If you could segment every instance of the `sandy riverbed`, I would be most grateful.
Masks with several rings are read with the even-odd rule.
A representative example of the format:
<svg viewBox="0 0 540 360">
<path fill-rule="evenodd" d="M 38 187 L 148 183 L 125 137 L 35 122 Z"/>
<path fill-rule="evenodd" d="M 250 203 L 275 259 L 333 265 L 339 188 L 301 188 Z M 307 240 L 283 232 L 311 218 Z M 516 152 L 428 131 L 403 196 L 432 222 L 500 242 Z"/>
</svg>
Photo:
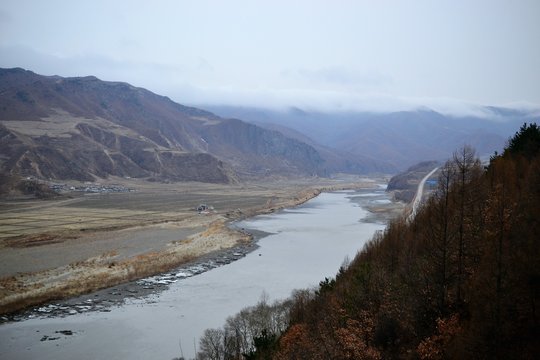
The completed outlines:
<svg viewBox="0 0 540 360">
<path fill-rule="evenodd" d="M 87 196 L 83 195 L 67 200 L 40 202 L 8 202 L 0 212 L 0 224 L 5 231 L 0 233 L 0 313 L 6 313 L 54 299 L 69 297 L 166 271 L 211 252 L 250 242 L 251 238 L 248 234 L 230 229 L 227 225 L 230 221 L 302 203 L 315 196 L 323 189 L 333 189 L 374 186 L 372 181 L 357 179 L 356 182 L 310 180 L 294 182 L 286 181 L 261 184 L 227 186 L 202 184 L 130 184 L 138 190 L 134 193 Z M 215 206 L 215 212 L 209 215 L 199 215 L 194 209 L 200 202 Z M 13 236 L 13 231 L 18 231 L 18 236 Z"/>
</svg>

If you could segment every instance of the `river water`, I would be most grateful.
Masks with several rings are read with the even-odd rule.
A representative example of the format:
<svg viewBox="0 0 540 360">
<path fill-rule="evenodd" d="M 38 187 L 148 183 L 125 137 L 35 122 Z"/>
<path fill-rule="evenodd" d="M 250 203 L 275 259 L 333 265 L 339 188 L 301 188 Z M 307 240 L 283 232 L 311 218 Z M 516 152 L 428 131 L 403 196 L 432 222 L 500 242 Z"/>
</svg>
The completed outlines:
<svg viewBox="0 0 540 360">
<path fill-rule="evenodd" d="M 244 307 L 254 305 L 265 292 L 271 301 L 286 298 L 295 289 L 313 287 L 326 277 L 334 276 L 345 258 L 352 258 L 375 231 L 384 229 L 384 224 L 370 217 L 365 207 L 370 204 L 388 202 L 383 188 L 352 192 L 324 193 L 297 208 L 284 210 L 274 214 L 258 216 L 236 224 L 236 226 L 270 233 L 258 241 L 259 248 L 237 261 L 173 283 L 167 290 L 139 299 L 126 300 L 125 304 L 111 308 L 109 312 L 92 311 L 65 317 L 39 318 L 0 325 L 0 359 L 170 359 L 181 356 L 192 359 L 200 336 L 206 328 L 222 326 L 227 317 L 235 314 Z"/>
</svg>

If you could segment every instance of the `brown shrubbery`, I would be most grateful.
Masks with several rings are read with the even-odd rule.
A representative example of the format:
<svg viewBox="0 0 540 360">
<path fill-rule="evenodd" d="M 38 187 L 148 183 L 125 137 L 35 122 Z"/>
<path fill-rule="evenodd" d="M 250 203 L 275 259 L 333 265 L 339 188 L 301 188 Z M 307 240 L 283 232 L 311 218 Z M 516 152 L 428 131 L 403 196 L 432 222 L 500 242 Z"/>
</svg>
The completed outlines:
<svg viewBox="0 0 540 360">
<path fill-rule="evenodd" d="M 410 225 L 403 219 L 397 219 L 389 225 L 384 234 L 375 237 L 345 271 L 341 271 L 332 287 L 306 305 L 300 321 L 293 319 L 289 331 L 281 337 L 279 359 L 307 358 L 295 355 L 299 348 L 307 347 L 305 353 L 314 352 L 311 357 L 342 359 L 383 358 L 535 358 L 539 356 L 537 307 L 540 289 L 540 175 L 539 128 L 533 125 L 523 127 L 510 142 L 503 155 L 493 157 L 488 168 L 482 169 L 471 148 L 463 147 L 442 169 L 437 191 Z M 290 342 L 291 338 L 319 339 L 315 345 L 305 341 Z"/>
<path fill-rule="evenodd" d="M 376 359 L 395 358 L 418 359 L 470 358 L 529 359 L 540 358 L 540 337 L 538 315 L 540 292 L 540 130 L 535 124 L 521 127 L 502 154 L 493 157 L 485 170 L 476 159 L 472 148 L 464 147 L 442 168 L 437 190 L 410 224 L 404 218 L 393 221 L 382 234 L 375 236 L 348 266 L 341 269 L 335 279 L 326 279 L 315 294 L 296 295 L 291 306 L 288 330 L 276 339 L 274 346 L 258 349 L 253 359 Z"/>
</svg>

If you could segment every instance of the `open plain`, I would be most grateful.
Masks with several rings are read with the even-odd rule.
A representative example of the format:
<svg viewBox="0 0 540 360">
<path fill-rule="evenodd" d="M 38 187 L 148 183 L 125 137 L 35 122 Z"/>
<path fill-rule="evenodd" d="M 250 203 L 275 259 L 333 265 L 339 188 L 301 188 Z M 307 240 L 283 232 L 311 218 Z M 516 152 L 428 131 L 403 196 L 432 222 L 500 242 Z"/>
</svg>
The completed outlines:
<svg viewBox="0 0 540 360">
<path fill-rule="evenodd" d="M 251 184 L 221 185 L 194 183 L 165 184 L 122 179 L 122 185 L 135 191 L 116 193 L 95 193 L 67 192 L 61 199 L 53 200 L 14 199 L 2 201 L 0 209 L 0 313 L 8 313 L 51 300 L 73 296 L 166 271 L 211 252 L 226 249 L 252 240 L 250 234 L 228 228 L 231 221 L 303 203 L 323 191 L 351 188 L 362 188 L 376 186 L 372 179 L 352 178 L 334 180 L 313 178 L 294 180 L 273 179 L 263 183 Z M 196 209 L 202 203 L 214 208 L 207 214 L 200 214 Z M 110 179 L 110 183 L 118 183 L 120 179 Z"/>
</svg>

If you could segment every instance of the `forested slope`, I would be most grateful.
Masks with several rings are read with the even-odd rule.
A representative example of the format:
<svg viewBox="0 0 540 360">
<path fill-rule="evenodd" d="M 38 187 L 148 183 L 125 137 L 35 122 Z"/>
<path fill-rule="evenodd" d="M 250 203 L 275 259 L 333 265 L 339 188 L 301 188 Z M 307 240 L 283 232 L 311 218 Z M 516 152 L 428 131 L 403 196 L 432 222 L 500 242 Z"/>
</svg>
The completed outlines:
<svg viewBox="0 0 540 360">
<path fill-rule="evenodd" d="M 230 318 L 223 329 L 209 329 L 201 339 L 198 359 L 514 359 L 540 359 L 538 308 L 540 300 L 540 128 L 535 124 L 525 125 L 509 141 L 503 154 L 492 156 L 489 166 L 483 168 L 470 147 L 463 147 L 442 167 L 437 189 L 411 222 L 402 217 L 390 223 L 384 233 L 376 235 L 351 263 L 343 265 L 335 279 L 324 279 L 316 291 L 304 290 L 295 292 L 291 299 L 271 305 L 261 303 Z"/>
<path fill-rule="evenodd" d="M 336 279 L 322 282 L 318 291 L 308 302 L 305 298 L 297 299 L 292 308 L 289 328 L 281 337 L 272 352 L 275 359 L 358 359 L 403 358 L 437 359 L 442 358 L 531 359 L 540 357 L 538 310 L 540 289 L 540 128 L 534 124 L 523 127 L 509 142 L 503 154 L 494 156 L 486 170 L 482 169 L 468 147 L 454 153 L 454 158 L 445 165 L 439 180 L 439 189 L 409 225 L 403 218 L 392 222 L 383 234 L 374 238 L 346 269 L 341 269 Z"/>
<path fill-rule="evenodd" d="M 377 234 L 351 263 L 342 265 L 335 279 L 324 279 L 316 291 L 304 290 L 295 292 L 291 299 L 271 305 L 261 303 L 230 318 L 223 329 L 209 329 L 201 339 L 198 359 L 532 359 L 540 358 L 538 309 L 540 294 L 540 128 L 535 124 L 525 125 L 509 141 L 503 154 L 493 156 L 488 167 L 483 168 L 470 147 L 462 147 L 442 168 L 437 189 L 411 222 L 402 217 L 390 223 L 384 233 Z"/>
</svg>

